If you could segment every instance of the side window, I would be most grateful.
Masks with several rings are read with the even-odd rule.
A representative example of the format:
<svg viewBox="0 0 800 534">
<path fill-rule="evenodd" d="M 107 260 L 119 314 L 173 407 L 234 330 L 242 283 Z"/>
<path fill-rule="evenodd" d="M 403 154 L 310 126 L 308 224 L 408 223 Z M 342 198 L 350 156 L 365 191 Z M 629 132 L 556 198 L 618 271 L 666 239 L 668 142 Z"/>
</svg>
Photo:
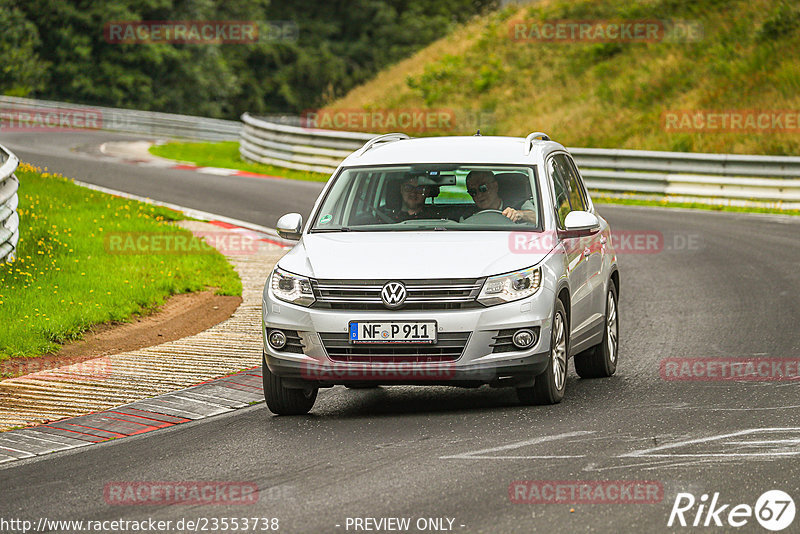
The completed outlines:
<svg viewBox="0 0 800 534">
<path fill-rule="evenodd" d="M 572 158 L 568 156 L 563 156 L 570 175 L 569 183 L 571 183 L 575 196 L 580 199 L 582 208 L 576 208 L 577 203 L 572 203 L 573 210 L 579 209 L 585 211 L 588 209 L 589 204 L 587 200 L 588 194 L 582 179 Z"/>
<path fill-rule="evenodd" d="M 555 207 L 559 222 L 559 226 L 563 228 L 565 219 L 567 215 L 571 210 L 568 185 L 568 176 L 563 164 L 563 159 L 560 159 L 560 154 L 549 159 L 547 166 L 548 173 L 553 184 L 555 196 Z"/>
<path fill-rule="evenodd" d="M 548 160 L 548 172 L 553 183 L 556 202 L 555 206 L 557 213 L 560 227 L 564 228 L 564 222 L 569 212 L 574 211 L 585 211 L 587 206 L 584 195 L 582 182 L 572 161 L 565 154 L 557 154 Z"/>
<path fill-rule="evenodd" d="M 560 154 L 553 159 L 557 159 L 563 168 L 565 179 L 567 185 L 569 198 L 571 207 L 571 211 L 586 211 L 586 205 L 583 197 L 582 190 L 577 173 L 574 168 L 571 162 L 566 155 Z"/>
</svg>

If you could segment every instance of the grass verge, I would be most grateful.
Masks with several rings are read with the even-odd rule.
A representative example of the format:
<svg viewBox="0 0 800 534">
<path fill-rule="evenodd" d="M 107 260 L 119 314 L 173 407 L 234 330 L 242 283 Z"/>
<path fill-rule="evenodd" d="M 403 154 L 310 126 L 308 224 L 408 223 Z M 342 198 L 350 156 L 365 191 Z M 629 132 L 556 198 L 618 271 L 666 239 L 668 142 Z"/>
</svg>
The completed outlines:
<svg viewBox="0 0 800 534">
<path fill-rule="evenodd" d="M 685 202 L 673 201 L 666 198 L 658 200 L 630 198 L 619 198 L 599 196 L 596 193 L 592 195 L 592 199 L 595 204 L 646 206 L 691 209 L 700 209 L 710 211 L 732 212 L 743 213 L 755 213 L 800 216 L 800 210 L 793 210 L 764 207 L 746 206 L 721 205 L 696 202 Z"/>
<path fill-rule="evenodd" d="M 60 344 L 77 339 L 92 325 L 112 321 L 128 321 L 132 316 L 150 313 L 171 295 L 215 287 L 218 294 L 240 295 L 242 288 L 238 274 L 221 254 L 204 246 L 187 230 L 175 226 L 171 221 L 182 219 L 182 215 L 171 210 L 109 195 L 77 186 L 64 177 L 22 163 L 16 174 L 20 180 L 19 205 L 21 236 L 15 261 L 0 266 L 0 360 L 12 357 L 32 357 L 56 350 Z M 163 254 L 119 254 L 109 245 L 112 235 L 153 235 L 185 238 L 187 251 L 203 253 Z"/>
<path fill-rule="evenodd" d="M 326 108 L 345 110 L 444 110 L 481 112 L 495 122 L 482 128 L 482 134 L 524 136 L 533 131 L 542 131 L 566 146 L 747 154 L 794 155 L 800 152 L 798 131 L 776 121 L 756 128 L 726 127 L 706 121 L 698 127 L 667 127 L 667 112 L 778 112 L 800 108 L 800 2 L 787 0 L 710 0 L 702 2 L 675 0 L 542 0 L 524 5 L 509 2 L 504 8 L 465 24 L 406 60 L 397 62 Z M 531 30 L 555 22 L 646 21 L 682 24 L 700 30 L 692 38 L 684 39 L 677 34 L 652 42 L 595 41 L 587 40 L 524 38 L 532 35 Z M 474 134 L 475 122 L 456 123 L 447 133 Z M 389 129 L 371 128 L 376 134 Z"/>
<path fill-rule="evenodd" d="M 150 148 L 150 153 L 160 157 L 192 163 L 199 166 L 219 167 L 300 180 L 325 182 L 331 177 L 327 174 L 289 169 L 246 161 L 241 158 L 239 152 L 239 143 L 235 141 L 227 141 L 223 142 L 194 142 L 190 143 L 172 142 L 162 145 L 155 145 Z"/>
</svg>

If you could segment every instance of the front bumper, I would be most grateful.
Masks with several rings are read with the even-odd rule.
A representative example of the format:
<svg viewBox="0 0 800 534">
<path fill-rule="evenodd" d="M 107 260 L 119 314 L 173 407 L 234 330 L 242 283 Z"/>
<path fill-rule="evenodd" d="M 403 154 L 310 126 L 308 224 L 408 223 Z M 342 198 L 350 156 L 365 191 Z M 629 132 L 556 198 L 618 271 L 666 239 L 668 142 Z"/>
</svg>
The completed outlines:
<svg viewBox="0 0 800 534">
<path fill-rule="evenodd" d="M 554 294 L 545 287 L 533 296 L 519 301 L 486 308 L 457 310 L 405 311 L 353 311 L 305 308 L 274 299 L 269 290 L 265 291 L 262 313 L 265 362 L 271 372 L 283 378 L 287 387 L 308 387 L 309 383 L 322 387 L 351 383 L 475 386 L 482 384 L 503 385 L 532 385 L 533 377 L 545 371 L 549 357 Z M 330 358 L 319 333 L 348 333 L 350 321 L 389 321 L 436 320 L 439 334 L 447 332 L 469 334 L 461 355 L 455 361 L 402 363 L 391 360 L 367 363 L 334 361 Z M 538 327 L 539 337 L 530 349 L 495 353 L 492 346 L 499 330 Z M 297 331 L 302 341 L 302 354 L 273 349 L 266 341 L 267 328 Z"/>
<path fill-rule="evenodd" d="M 549 357 L 549 352 L 531 355 L 514 360 L 481 365 L 463 366 L 444 364 L 390 363 L 383 364 L 369 363 L 349 363 L 329 362 L 320 364 L 316 362 L 299 362 L 274 356 L 265 352 L 264 357 L 270 372 L 283 378 L 285 387 L 291 388 L 320 387 L 327 387 L 339 384 L 426 385 L 443 385 L 469 387 L 474 387 L 484 384 L 490 384 L 494 386 L 532 386 L 534 377 L 545 371 Z"/>
</svg>

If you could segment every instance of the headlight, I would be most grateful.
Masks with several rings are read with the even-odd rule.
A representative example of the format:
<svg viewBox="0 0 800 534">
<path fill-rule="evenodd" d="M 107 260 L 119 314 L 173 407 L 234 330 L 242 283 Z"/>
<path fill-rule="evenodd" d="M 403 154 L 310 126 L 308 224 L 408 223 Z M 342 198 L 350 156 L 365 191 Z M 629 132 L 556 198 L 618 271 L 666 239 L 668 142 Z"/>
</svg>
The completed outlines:
<svg viewBox="0 0 800 534">
<path fill-rule="evenodd" d="M 278 299 L 307 307 L 314 303 L 315 299 L 309 278 L 296 275 L 287 272 L 277 267 L 271 275 L 271 288 L 273 293 Z"/>
<path fill-rule="evenodd" d="M 510 302 L 525 298 L 534 294 L 538 291 L 541 283 L 541 267 L 534 267 L 506 274 L 488 277 L 485 282 L 481 292 L 477 299 L 479 303 L 489 306 Z"/>
</svg>

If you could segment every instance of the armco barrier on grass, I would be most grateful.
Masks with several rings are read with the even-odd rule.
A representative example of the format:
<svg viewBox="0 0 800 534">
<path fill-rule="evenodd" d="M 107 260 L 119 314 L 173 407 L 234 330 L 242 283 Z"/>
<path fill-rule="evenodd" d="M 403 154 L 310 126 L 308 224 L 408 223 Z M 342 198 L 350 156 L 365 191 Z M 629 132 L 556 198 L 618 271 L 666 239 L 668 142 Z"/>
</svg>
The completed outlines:
<svg viewBox="0 0 800 534">
<path fill-rule="evenodd" d="M 19 230 L 19 216 L 17 212 L 19 180 L 13 175 L 19 164 L 19 159 L 8 149 L 0 145 L 0 262 L 13 260 L 20 235 Z"/>
<path fill-rule="evenodd" d="M 73 118 L 71 126 L 80 127 L 79 113 L 86 116 L 87 120 L 94 116 L 102 117 L 102 121 L 88 122 L 90 128 L 93 123 L 98 129 L 150 135 L 213 141 L 236 140 L 242 125 L 237 121 L 156 112 L 94 106 L 85 106 L 77 104 L 0 95 L 0 107 L 7 116 L 16 117 L 20 114 L 27 114 L 34 117 L 38 114 L 70 113 Z"/>
<path fill-rule="evenodd" d="M 697 201 L 800 210 L 800 157 L 671 152 L 594 148 L 569 148 L 589 189 L 617 196 L 666 196 L 686 202 Z M 241 118 L 244 124 L 240 138 L 240 155 L 246 160 L 294 169 L 332 174 L 343 159 L 378 135 L 373 133 L 306 128 L 277 123 L 245 113 Z"/>
</svg>

